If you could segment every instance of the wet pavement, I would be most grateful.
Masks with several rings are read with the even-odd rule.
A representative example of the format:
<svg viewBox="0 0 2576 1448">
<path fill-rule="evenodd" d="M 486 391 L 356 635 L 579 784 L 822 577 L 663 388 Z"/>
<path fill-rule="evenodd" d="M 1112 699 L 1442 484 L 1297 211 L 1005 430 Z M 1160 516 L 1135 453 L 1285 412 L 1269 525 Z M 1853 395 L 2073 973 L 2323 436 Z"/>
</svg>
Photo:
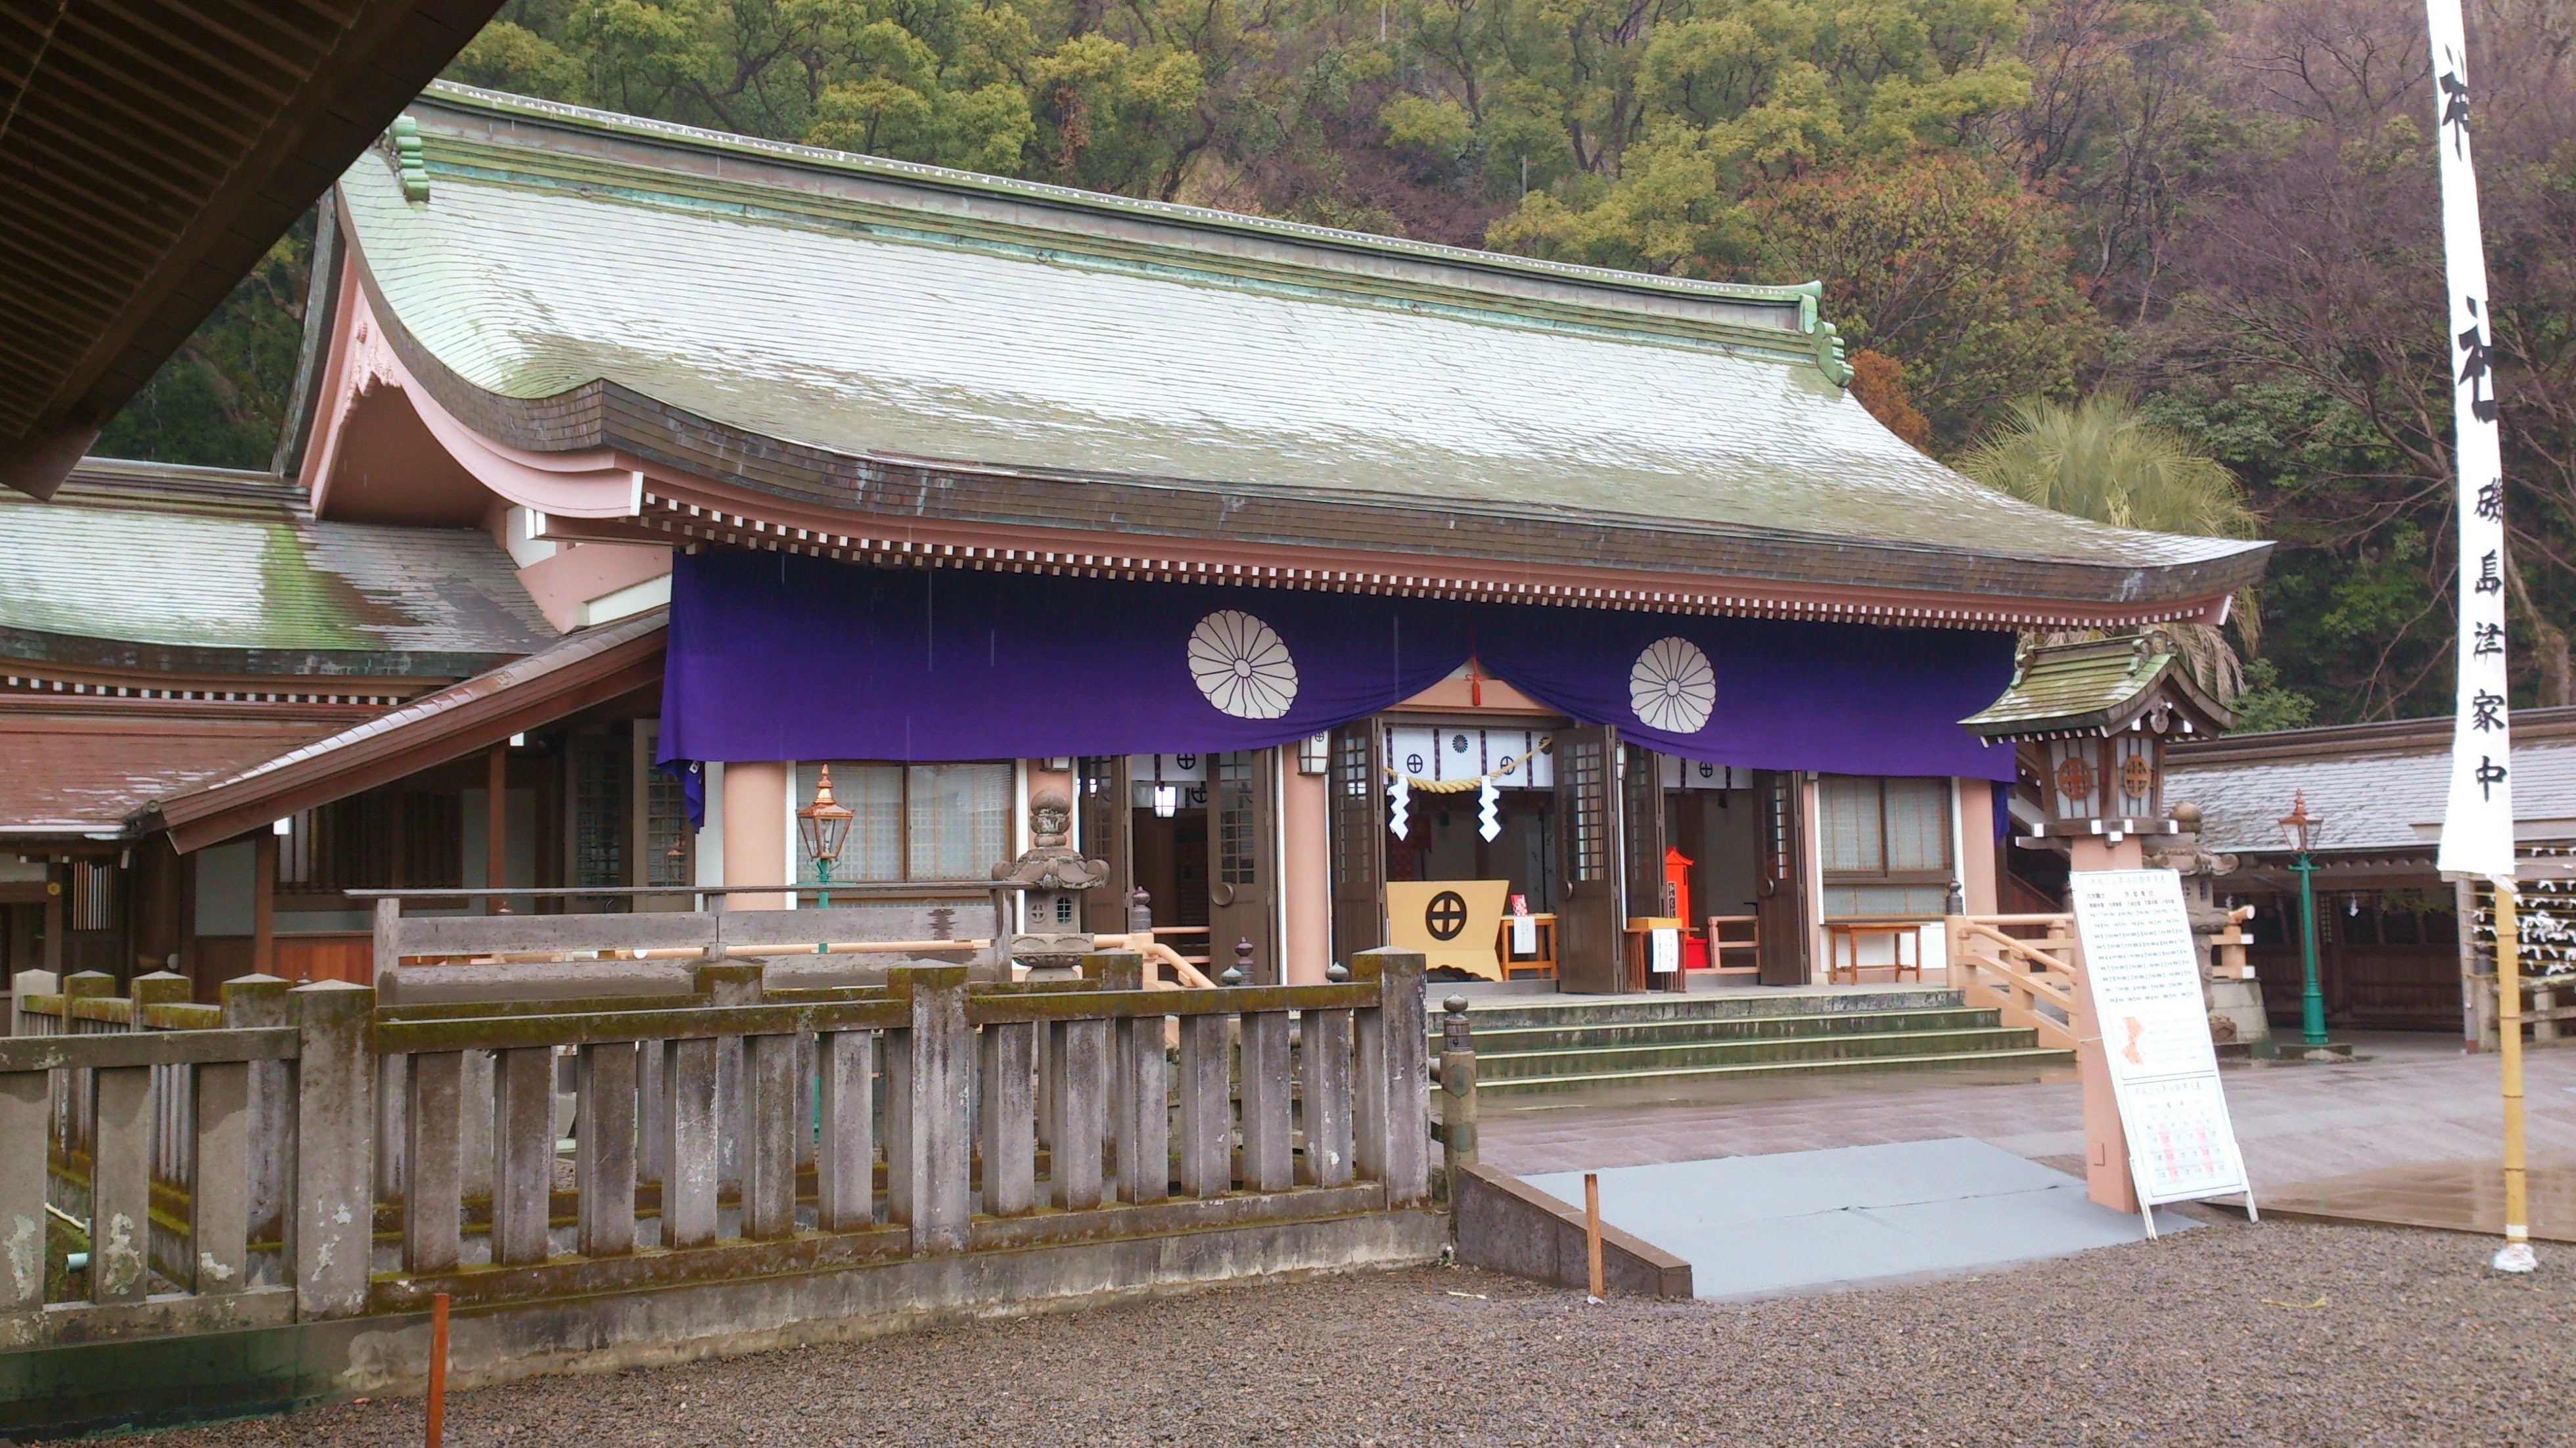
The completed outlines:
<svg viewBox="0 0 2576 1448">
<path fill-rule="evenodd" d="M 2083 1145 L 2080 1098 L 2074 1070 L 2067 1066 L 2031 1070 L 1856 1073 L 1716 1085 L 1654 1095 L 1578 1094 L 1519 1103 L 1500 1098 L 1482 1106 L 1481 1150 L 1487 1164 L 1521 1175 L 1965 1137 L 2062 1170 L 2079 1173 Z M 2475 1160 L 2500 1150 L 2501 1114 L 2497 1057 L 2461 1054 L 2454 1036 L 2387 1034 L 2355 1037 L 2362 1059 L 2349 1063 L 2229 1064 L 2223 1074 L 2231 1115 L 2258 1197 L 2265 1183 L 2288 1184 L 2418 1162 Z M 2526 1052 L 2528 1130 L 2533 1157 L 2576 1155 L 2576 1045 Z"/>
</svg>

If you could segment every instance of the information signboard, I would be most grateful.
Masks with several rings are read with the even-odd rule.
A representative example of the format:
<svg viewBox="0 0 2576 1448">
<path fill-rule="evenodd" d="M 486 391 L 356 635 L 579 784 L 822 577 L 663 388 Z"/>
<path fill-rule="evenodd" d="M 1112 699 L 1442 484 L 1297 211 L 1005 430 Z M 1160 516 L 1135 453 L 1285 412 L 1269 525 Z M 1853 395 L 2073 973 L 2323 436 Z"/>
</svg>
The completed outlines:
<svg viewBox="0 0 2576 1448">
<path fill-rule="evenodd" d="M 2074 871 L 2070 891 L 2083 958 L 2083 972 L 2129 1151 L 2131 1172 L 2142 1205 L 2155 1205 L 2230 1193 L 2251 1192 L 2228 1115 L 2179 876 L 2172 870 Z"/>
</svg>

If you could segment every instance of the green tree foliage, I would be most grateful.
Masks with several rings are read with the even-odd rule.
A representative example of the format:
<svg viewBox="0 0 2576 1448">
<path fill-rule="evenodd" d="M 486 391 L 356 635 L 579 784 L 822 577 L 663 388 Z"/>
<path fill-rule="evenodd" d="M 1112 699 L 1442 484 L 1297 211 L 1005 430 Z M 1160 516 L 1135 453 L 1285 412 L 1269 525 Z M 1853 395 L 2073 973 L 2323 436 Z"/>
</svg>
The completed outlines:
<svg viewBox="0 0 2576 1448">
<path fill-rule="evenodd" d="M 2235 475 L 2177 433 L 2141 415 L 2128 399 L 2114 392 L 2098 392 L 2071 406 L 2034 398 L 2013 405 L 2004 421 L 1959 456 L 1959 468 L 1991 488 L 2056 511 L 2122 527 L 2209 537 L 2255 537 L 2260 523 Z M 2239 655 L 2215 628 L 2186 624 L 2169 630 L 2203 686 L 2224 699 L 2234 699 L 2248 688 Z M 2260 640 L 2257 601 L 2249 589 L 2236 600 L 2234 627 L 2249 651 Z"/>
<path fill-rule="evenodd" d="M 2119 437 L 2160 436 L 2231 470 L 2278 548 L 2264 599 L 2275 680 L 2244 697 L 2330 721 L 2440 711 L 2450 683 L 2449 401 L 2427 58 L 2417 0 L 510 0 L 449 73 L 474 84 L 768 137 L 1326 224 L 1662 273 L 1761 282 L 1824 281 L 1827 311 L 1868 366 L 1854 391 L 1908 440 L 1945 459 L 2028 422 L 2024 399 L 2079 417 L 2090 393 L 2135 397 Z M 2576 11 L 2560 0 L 2467 0 L 2507 458 L 2517 703 L 2576 702 L 2567 620 L 2576 610 L 2576 170 Z M 245 286 L 111 430 L 109 447 L 195 461 L 264 458 L 289 389 L 300 265 L 291 249 Z"/>
<path fill-rule="evenodd" d="M 2129 400 L 2113 392 L 2098 392 L 2073 405 L 2035 399 L 2013 405 L 2005 422 L 1958 456 L 1958 468 L 1988 486 L 2052 510 L 2128 528 L 2211 537 L 2255 537 L 2259 523 L 2237 478 L 2226 466 L 2202 454 L 2177 433 L 2142 416 Z"/>
<path fill-rule="evenodd" d="M 313 247 L 313 222 L 309 216 L 273 245 L 257 266 L 103 431 L 93 450 L 102 456 L 240 468 L 265 468 L 272 465 L 296 373 Z"/>
</svg>

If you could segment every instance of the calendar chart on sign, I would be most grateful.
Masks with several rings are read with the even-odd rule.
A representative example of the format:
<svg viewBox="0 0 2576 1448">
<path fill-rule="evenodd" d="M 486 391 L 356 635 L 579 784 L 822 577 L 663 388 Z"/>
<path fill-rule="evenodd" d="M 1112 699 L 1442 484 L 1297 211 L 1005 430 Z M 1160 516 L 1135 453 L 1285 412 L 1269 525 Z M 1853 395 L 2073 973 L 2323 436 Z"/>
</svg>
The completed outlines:
<svg viewBox="0 0 2576 1448">
<path fill-rule="evenodd" d="M 2132 1083 L 2125 1093 L 2123 1116 L 2143 1195 L 2157 1202 L 2193 1199 L 2242 1189 L 2243 1177 L 2216 1077 L 2190 1076 Z"/>
<path fill-rule="evenodd" d="M 2244 1167 L 2229 1119 L 2179 877 L 2171 870 L 2076 871 L 2068 882 L 2083 956 L 2084 989 L 2089 993 L 2140 1199 L 2149 1206 L 2248 1190 Z"/>
</svg>

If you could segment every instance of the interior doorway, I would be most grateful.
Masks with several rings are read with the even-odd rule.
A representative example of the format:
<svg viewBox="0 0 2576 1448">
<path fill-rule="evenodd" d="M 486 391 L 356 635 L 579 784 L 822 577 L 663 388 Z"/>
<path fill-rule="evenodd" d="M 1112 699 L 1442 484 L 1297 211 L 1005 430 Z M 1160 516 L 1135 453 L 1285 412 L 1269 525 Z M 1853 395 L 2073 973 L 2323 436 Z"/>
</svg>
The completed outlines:
<svg viewBox="0 0 2576 1448">
<path fill-rule="evenodd" d="M 1501 879 L 1509 881 L 1509 893 L 1523 897 L 1531 914 L 1553 913 L 1555 906 L 1555 813 L 1553 793 L 1544 790 L 1510 789 L 1499 793 L 1500 832 L 1490 842 L 1482 837 L 1479 797 L 1475 792 L 1413 796 L 1407 836 L 1387 841 L 1387 878 L 1402 881 Z"/>
<path fill-rule="evenodd" d="M 1747 787 L 1667 790 L 1665 799 L 1668 847 L 1682 859 L 1682 888 L 1674 908 L 1692 931 L 1705 932 L 1712 917 L 1739 919 L 1756 915 L 1756 886 L 1759 869 L 1759 827 L 1755 793 Z M 1715 941 L 1702 940 L 1705 959 L 1686 961 L 1693 966 L 1748 966 L 1755 963 L 1741 952 L 1720 951 Z M 1749 929 L 1733 928 L 1728 935 L 1750 938 Z"/>
<path fill-rule="evenodd" d="M 1155 927 L 1203 929 L 1209 925 L 1208 812 L 1204 806 L 1178 808 L 1169 816 L 1159 815 L 1150 807 L 1133 810 L 1133 844 L 1136 886 L 1147 891 Z M 1202 952 L 1184 949 L 1184 956 Z"/>
</svg>

